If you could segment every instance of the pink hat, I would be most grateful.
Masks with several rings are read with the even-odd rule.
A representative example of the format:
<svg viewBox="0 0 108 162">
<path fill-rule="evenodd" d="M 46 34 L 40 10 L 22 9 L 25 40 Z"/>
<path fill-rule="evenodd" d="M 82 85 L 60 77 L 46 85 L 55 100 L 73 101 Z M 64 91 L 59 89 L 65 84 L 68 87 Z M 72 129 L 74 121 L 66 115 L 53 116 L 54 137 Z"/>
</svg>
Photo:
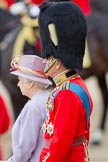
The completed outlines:
<svg viewBox="0 0 108 162">
<path fill-rule="evenodd" d="M 44 72 L 45 64 L 44 66 L 43 59 L 37 56 L 33 55 L 24 55 L 18 58 L 14 58 L 11 63 L 11 67 L 13 68 L 10 69 L 10 73 L 16 75 L 29 79 L 35 81 L 49 85 L 53 85 L 52 84 L 48 79 Z"/>
</svg>

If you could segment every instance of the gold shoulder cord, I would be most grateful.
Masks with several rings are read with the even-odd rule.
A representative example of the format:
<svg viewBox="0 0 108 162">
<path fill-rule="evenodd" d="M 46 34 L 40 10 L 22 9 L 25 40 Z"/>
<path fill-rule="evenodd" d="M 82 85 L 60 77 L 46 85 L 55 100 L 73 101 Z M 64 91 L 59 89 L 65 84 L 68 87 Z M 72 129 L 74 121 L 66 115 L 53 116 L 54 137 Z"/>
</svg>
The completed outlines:
<svg viewBox="0 0 108 162">
<path fill-rule="evenodd" d="M 69 81 L 65 81 L 62 85 L 61 83 L 60 90 L 70 89 L 69 88 L 70 81 L 69 83 Z"/>
<path fill-rule="evenodd" d="M 49 151 L 46 156 L 45 156 L 43 161 L 42 159 L 42 162 L 46 162 L 46 161 L 50 155 Z"/>
</svg>

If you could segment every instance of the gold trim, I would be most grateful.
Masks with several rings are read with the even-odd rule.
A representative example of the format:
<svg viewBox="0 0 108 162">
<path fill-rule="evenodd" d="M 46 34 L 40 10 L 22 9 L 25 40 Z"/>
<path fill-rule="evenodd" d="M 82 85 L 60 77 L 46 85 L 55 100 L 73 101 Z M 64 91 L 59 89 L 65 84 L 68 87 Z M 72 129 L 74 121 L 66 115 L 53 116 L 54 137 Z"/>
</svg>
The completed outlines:
<svg viewBox="0 0 108 162">
<path fill-rule="evenodd" d="M 55 64 L 56 60 L 54 57 L 51 57 L 51 58 L 48 63 L 47 63 L 45 67 L 44 72 L 47 73 L 51 67 Z"/>
<path fill-rule="evenodd" d="M 64 82 L 65 81 L 69 80 L 69 79 L 78 77 L 78 74 L 75 74 L 69 77 L 66 76 L 66 72 L 67 73 L 72 70 L 66 70 L 64 71 L 58 75 L 54 78 L 53 79 L 53 80 L 56 85 L 57 86 L 58 86 Z"/>
<path fill-rule="evenodd" d="M 44 155 L 44 160 L 43 158 L 42 162 L 46 162 L 47 158 L 48 159 L 50 155 L 49 151 L 46 155 L 45 157 Z"/>
</svg>

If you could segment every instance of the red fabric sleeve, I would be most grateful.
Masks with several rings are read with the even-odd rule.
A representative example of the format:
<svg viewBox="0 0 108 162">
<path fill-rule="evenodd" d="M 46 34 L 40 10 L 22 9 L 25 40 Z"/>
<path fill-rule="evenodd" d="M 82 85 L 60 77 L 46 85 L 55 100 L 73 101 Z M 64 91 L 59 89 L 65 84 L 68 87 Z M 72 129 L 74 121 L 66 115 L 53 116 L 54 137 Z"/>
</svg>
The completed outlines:
<svg viewBox="0 0 108 162">
<path fill-rule="evenodd" d="M 0 134 L 1 134 L 5 133 L 8 129 L 10 125 L 11 119 L 10 121 L 10 117 L 8 113 L 7 108 L 4 101 L 2 97 L 0 95 Z"/>
</svg>

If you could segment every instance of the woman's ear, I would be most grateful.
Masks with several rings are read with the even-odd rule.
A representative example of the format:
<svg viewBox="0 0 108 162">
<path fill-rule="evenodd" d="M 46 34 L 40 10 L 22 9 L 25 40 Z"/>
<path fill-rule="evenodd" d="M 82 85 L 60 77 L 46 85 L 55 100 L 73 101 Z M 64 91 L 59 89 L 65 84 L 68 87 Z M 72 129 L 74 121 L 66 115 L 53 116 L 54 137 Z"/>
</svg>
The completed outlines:
<svg viewBox="0 0 108 162">
<path fill-rule="evenodd" d="M 33 81 L 29 81 L 29 88 L 32 88 L 34 84 L 34 82 Z"/>
</svg>

